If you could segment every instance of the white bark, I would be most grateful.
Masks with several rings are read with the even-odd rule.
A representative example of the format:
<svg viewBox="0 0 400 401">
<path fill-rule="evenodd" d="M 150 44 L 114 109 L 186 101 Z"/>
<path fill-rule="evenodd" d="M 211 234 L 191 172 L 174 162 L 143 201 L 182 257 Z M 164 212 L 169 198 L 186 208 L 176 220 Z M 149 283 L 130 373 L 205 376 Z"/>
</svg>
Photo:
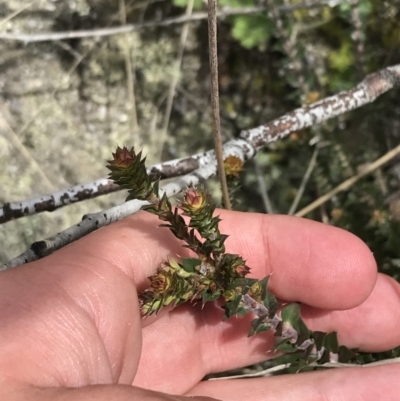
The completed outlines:
<svg viewBox="0 0 400 401">
<path fill-rule="evenodd" d="M 55 251 L 85 236 L 101 227 L 103 227 L 130 215 L 137 213 L 143 205 L 150 204 L 146 201 L 131 200 L 122 204 L 97 213 L 84 215 L 81 222 L 59 233 L 44 240 L 34 242 L 29 249 L 15 258 L 0 267 L 0 271 L 19 266 L 39 259 L 49 255 Z M 205 181 L 216 174 L 217 166 L 215 162 L 210 164 L 192 173 L 182 177 L 175 182 L 167 184 L 160 189 L 160 195 L 166 193 L 168 197 L 172 196 L 180 192 L 187 187 L 191 186 L 195 186 L 201 182 Z"/>
<path fill-rule="evenodd" d="M 7 203 L 0 209 L 0 224 L 12 220 L 46 211 L 53 211 L 64 206 L 81 201 L 86 199 L 93 198 L 120 190 L 120 187 L 107 178 L 103 178 L 93 182 L 77 185 L 68 189 L 22 201 Z M 208 165 L 214 161 L 214 150 L 191 156 L 173 160 L 163 163 L 156 164 L 147 168 L 147 172 L 155 175 L 161 179 L 174 178 L 202 168 Z M 233 155 L 245 160 L 254 156 L 254 151 L 250 148 L 245 146 L 246 142 L 242 140 L 235 140 L 226 143 L 223 150 L 224 158 Z"/>
</svg>

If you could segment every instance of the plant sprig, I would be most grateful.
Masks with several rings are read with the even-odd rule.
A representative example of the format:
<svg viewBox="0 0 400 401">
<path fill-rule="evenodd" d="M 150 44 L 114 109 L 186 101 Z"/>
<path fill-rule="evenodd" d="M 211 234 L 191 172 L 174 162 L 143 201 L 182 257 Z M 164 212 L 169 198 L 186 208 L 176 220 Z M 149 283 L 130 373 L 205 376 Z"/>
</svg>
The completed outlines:
<svg viewBox="0 0 400 401">
<path fill-rule="evenodd" d="M 247 277 L 250 270 L 242 256 L 226 253 L 224 243 L 228 236 L 221 233 L 218 225 L 221 219 L 214 215 L 215 207 L 204 188 L 188 188 L 184 191 L 183 200 L 174 210 L 165 194 L 159 195 L 157 179 L 146 173 L 145 161 L 140 152 L 136 154 L 133 149 L 118 147 L 107 167 L 111 171 L 110 178 L 123 188 L 129 191 L 128 200 L 133 198 L 148 201 L 150 205 L 143 207 L 146 211 L 156 215 L 164 222 L 161 226 L 168 227 L 176 237 L 184 242 L 184 246 L 192 250 L 198 257 L 177 259 L 170 258 L 159 267 L 156 273 L 149 277 L 149 286 L 140 296 L 141 313 L 145 316 L 157 313 L 165 306 L 175 307 L 186 302 L 203 304 L 220 299 L 224 301 L 225 318 L 251 313 L 256 316 L 251 323 L 249 336 L 273 329 L 276 337 L 275 350 L 286 353 L 298 354 L 298 367 L 309 363 L 346 362 L 355 356 L 355 352 L 343 346 L 339 346 L 336 332 L 327 333 L 310 331 L 300 316 L 300 305 L 296 303 L 282 305 L 268 289 L 269 276 L 259 280 Z M 238 166 L 230 160 L 225 160 L 228 165 L 227 172 L 234 176 L 238 174 Z M 183 216 L 188 218 L 186 222 Z"/>
</svg>

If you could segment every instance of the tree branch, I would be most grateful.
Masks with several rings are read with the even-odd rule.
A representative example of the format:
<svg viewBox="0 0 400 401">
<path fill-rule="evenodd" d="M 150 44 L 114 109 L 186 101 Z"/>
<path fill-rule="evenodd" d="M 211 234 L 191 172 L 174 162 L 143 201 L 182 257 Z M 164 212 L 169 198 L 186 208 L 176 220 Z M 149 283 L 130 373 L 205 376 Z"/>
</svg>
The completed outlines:
<svg viewBox="0 0 400 401">
<path fill-rule="evenodd" d="M 138 212 L 142 206 L 149 204 L 147 201 L 140 201 L 135 199 L 122 204 L 100 212 L 83 216 L 81 222 L 59 233 L 44 240 L 34 242 L 29 249 L 15 258 L 0 267 L 0 271 L 15 267 L 40 259 L 77 240 L 100 228 Z M 215 175 L 217 167 L 215 162 L 180 178 L 175 182 L 167 184 L 160 189 L 161 197 L 165 192 L 169 198 L 175 195 L 190 186 L 195 186 L 205 181 Z"/>
<path fill-rule="evenodd" d="M 53 211 L 64 206 L 118 191 L 122 189 L 107 178 L 102 178 L 92 182 L 77 185 L 68 189 L 22 201 L 7 203 L 0 209 L 0 224 L 15 219 L 47 211 Z M 147 172 L 160 179 L 175 178 L 205 167 L 215 161 L 214 150 L 209 151 L 186 157 L 176 159 L 162 163 L 156 164 L 147 168 Z M 254 156 L 254 152 L 245 141 L 239 139 L 227 142 L 223 148 L 224 159 L 230 155 L 239 157 L 243 160 L 247 160 Z"/>
<path fill-rule="evenodd" d="M 0 39 L 19 41 L 26 43 L 75 39 L 80 38 L 109 36 L 136 31 L 148 28 L 158 27 L 162 27 L 207 19 L 209 15 L 205 12 L 198 12 L 190 16 L 184 15 L 177 17 L 166 19 L 162 21 L 151 21 L 147 22 L 107 28 L 103 28 L 88 30 L 57 32 L 47 32 L 35 34 L 23 33 L 0 33 Z M 334 7 L 344 1 L 342 0 L 322 0 L 315 2 L 303 2 L 305 3 L 289 6 L 282 6 L 277 8 L 284 12 L 291 12 L 300 9 L 320 8 L 325 6 Z M 243 15 L 254 14 L 266 11 L 266 7 L 251 7 L 235 8 L 225 7 L 217 13 L 217 18 L 223 18 L 236 15 Z"/>
<path fill-rule="evenodd" d="M 391 89 L 395 86 L 400 84 L 400 64 L 398 64 L 368 75 L 362 82 L 352 89 L 324 99 L 315 103 L 297 109 L 271 122 L 259 127 L 241 132 L 240 137 L 246 140 L 257 150 L 276 140 L 283 138 L 292 132 L 300 130 L 320 123 L 331 118 L 335 117 L 374 101 L 379 96 Z"/>
<path fill-rule="evenodd" d="M 175 62 L 175 66 L 169 87 L 166 104 L 165 113 L 163 124 L 161 131 L 160 136 L 156 141 L 160 143 L 159 154 L 161 159 L 163 150 L 167 136 L 170 119 L 177 86 L 179 81 L 181 77 L 181 71 L 182 63 L 189 31 L 189 24 L 187 23 L 183 25 L 180 36 L 177 57 Z M 188 0 L 185 15 L 190 16 L 193 10 L 194 0 Z"/>
<path fill-rule="evenodd" d="M 289 215 L 293 215 L 297 208 L 303 194 L 306 186 L 316 165 L 318 155 L 320 148 L 318 143 L 315 148 L 312 156 L 306 171 L 301 182 L 300 186 L 292 203 L 287 214 Z"/>
<path fill-rule="evenodd" d="M 224 159 L 230 155 L 240 157 L 242 161 L 246 161 L 254 156 L 255 152 L 276 140 L 284 137 L 291 133 L 311 126 L 372 102 L 378 97 L 400 83 L 400 63 L 369 75 L 358 85 L 352 89 L 324 99 L 313 104 L 297 109 L 262 126 L 253 129 L 242 131 L 239 139 L 234 139 L 224 143 L 223 152 Z M 120 188 L 113 184 L 107 179 L 101 179 L 94 182 L 76 186 L 66 190 L 25 201 L 9 203 L 0 208 L 0 223 L 44 211 L 51 211 L 69 204 L 116 191 Z M 161 179 L 176 177 L 204 167 L 215 161 L 215 153 L 213 149 L 209 151 L 186 157 L 150 166 L 147 170 Z"/>
</svg>

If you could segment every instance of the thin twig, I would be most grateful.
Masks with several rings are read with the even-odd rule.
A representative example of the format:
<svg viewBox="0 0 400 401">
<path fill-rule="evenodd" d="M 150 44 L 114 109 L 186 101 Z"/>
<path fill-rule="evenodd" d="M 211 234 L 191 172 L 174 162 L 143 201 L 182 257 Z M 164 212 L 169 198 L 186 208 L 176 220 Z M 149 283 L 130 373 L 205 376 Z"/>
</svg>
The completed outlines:
<svg viewBox="0 0 400 401">
<path fill-rule="evenodd" d="M 225 208 L 229 210 L 232 209 L 225 172 L 222 146 L 221 129 L 220 119 L 219 100 L 218 75 L 218 62 L 217 39 L 217 0 L 208 0 L 208 13 L 209 17 L 208 22 L 208 32 L 209 54 L 210 74 L 211 104 L 212 110 L 213 128 L 215 153 L 218 164 L 218 173 L 221 186 L 223 201 Z"/>
<path fill-rule="evenodd" d="M 0 39 L 7 40 L 21 41 L 27 43 L 83 38 L 94 37 L 100 37 L 116 35 L 136 31 L 147 28 L 161 27 L 208 19 L 208 14 L 204 12 L 198 12 L 188 17 L 187 15 L 166 19 L 162 21 L 152 21 L 135 24 L 129 24 L 125 26 L 76 31 L 54 32 L 47 32 L 35 34 L 23 33 L 0 33 Z M 233 8 L 225 7 L 217 13 L 217 18 L 225 18 L 230 16 L 256 14 L 265 11 L 266 7 L 253 7 Z M 314 7 L 318 8 L 326 6 L 333 7 L 340 4 L 340 0 L 335 1 L 331 0 L 320 0 L 322 1 L 312 3 L 308 2 L 290 7 L 283 6 L 278 8 L 283 11 L 290 12 L 295 10 L 304 8 L 308 9 Z"/>
<path fill-rule="evenodd" d="M 272 20 L 276 27 L 276 35 L 281 39 L 284 52 L 286 53 L 287 59 L 284 64 L 284 69 L 286 74 L 294 74 L 297 86 L 305 95 L 308 91 L 308 86 L 305 79 L 302 60 L 301 59 L 299 49 L 300 45 L 296 38 L 297 34 L 295 29 L 291 33 L 285 25 L 282 16 L 282 11 L 276 5 L 274 0 L 266 0 L 266 2 L 269 7 L 269 13 L 272 18 Z M 285 6 L 288 6 L 287 1 L 284 1 Z"/>
<path fill-rule="evenodd" d="M 177 58 L 175 62 L 175 66 L 172 77 L 168 92 L 167 101 L 163 126 L 161 132 L 161 138 L 157 138 L 157 141 L 160 145 L 160 160 L 161 158 L 161 154 L 166 140 L 174 98 L 176 93 L 176 88 L 180 78 L 180 74 L 184 52 L 188 34 L 189 30 L 189 24 L 185 23 L 182 28 L 179 43 Z M 192 13 L 193 8 L 194 0 L 189 0 L 187 4 L 185 15 L 189 17 Z"/>
<path fill-rule="evenodd" d="M 139 129 L 137 117 L 134 83 L 133 67 L 131 57 L 131 41 L 127 40 L 125 44 L 123 49 L 125 66 L 127 85 L 127 94 L 129 106 L 130 125 L 131 131 L 132 141 L 135 145 L 139 146 L 139 140 L 138 135 Z M 120 21 L 123 26 L 127 24 L 126 11 L 126 7 L 125 0 L 119 0 Z"/>
<path fill-rule="evenodd" d="M 360 13 L 360 4 L 359 0 L 348 0 L 351 5 L 351 19 L 353 26 L 353 31 L 351 36 L 356 48 L 356 58 L 359 76 L 363 76 L 365 74 L 364 61 L 364 36 L 362 28 L 362 23 Z"/>
<path fill-rule="evenodd" d="M 253 160 L 259 191 L 263 202 L 265 212 L 269 214 L 273 214 L 274 212 L 268 193 L 268 191 L 267 187 L 265 183 L 264 176 L 259 163 L 257 159 L 255 157 Z"/>
<path fill-rule="evenodd" d="M 354 364 L 348 363 L 330 362 L 322 364 L 312 363 L 305 366 L 305 367 L 310 368 L 308 367 L 326 368 L 330 369 L 335 368 L 366 368 L 383 365 L 398 363 L 400 363 L 400 358 L 398 357 L 396 358 L 391 358 L 370 363 L 364 364 Z M 217 380 L 226 380 L 246 378 L 262 377 L 266 377 L 271 376 L 276 372 L 290 368 L 292 365 L 292 363 L 285 363 L 269 368 L 259 371 L 248 373 L 230 376 L 220 377 L 207 379 L 212 381 Z"/>
<path fill-rule="evenodd" d="M 298 206 L 307 184 L 316 165 L 316 163 L 319 151 L 320 147 L 319 149 L 318 143 L 315 148 L 312 156 L 308 166 L 306 172 L 303 177 L 301 184 L 298 190 L 291 206 L 288 212 L 288 215 L 293 215 Z"/>
<path fill-rule="evenodd" d="M 346 180 L 339 185 L 331 191 L 324 195 L 319 198 L 306 207 L 295 214 L 295 215 L 300 217 L 304 216 L 323 204 L 339 193 L 339 192 L 347 190 L 362 178 L 374 171 L 378 168 L 382 166 L 396 156 L 400 154 L 400 144 L 396 147 L 388 152 L 383 156 L 372 163 L 366 168 L 354 176 Z"/>
<path fill-rule="evenodd" d="M 34 0 L 29 3 L 25 5 L 19 9 L 10 14 L 1 20 L 0 21 L 0 26 L 4 25 L 5 24 L 18 15 L 24 11 L 28 8 L 32 6 L 38 0 Z"/>
<path fill-rule="evenodd" d="M 264 377 L 272 376 L 275 373 L 288 368 L 291 367 L 291 363 L 287 363 L 285 364 L 277 365 L 270 368 L 259 371 L 254 372 L 235 375 L 217 377 L 208 379 L 207 381 L 224 380 L 228 380 L 245 378 Z"/>
</svg>

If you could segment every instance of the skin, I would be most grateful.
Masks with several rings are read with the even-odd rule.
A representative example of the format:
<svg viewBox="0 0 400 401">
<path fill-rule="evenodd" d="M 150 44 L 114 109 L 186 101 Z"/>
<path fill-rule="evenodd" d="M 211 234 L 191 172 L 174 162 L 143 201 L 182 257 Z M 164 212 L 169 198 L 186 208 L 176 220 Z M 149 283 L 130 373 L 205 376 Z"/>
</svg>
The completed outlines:
<svg viewBox="0 0 400 401">
<path fill-rule="evenodd" d="M 146 287 L 146 278 L 170 255 L 190 255 L 167 229 L 157 227 L 160 222 L 153 216 L 143 212 L 87 236 L 42 260 L 0 273 L 0 399 L 11 401 L 48 401 L 131 400 L 157 401 L 193 399 L 197 401 L 215 399 L 230 401 L 292 400 L 325 401 L 331 400 L 368 401 L 397 400 L 400 393 L 400 363 L 366 368 L 337 369 L 294 375 L 243 380 L 200 381 L 204 375 L 252 364 L 271 357 L 272 336 L 269 332 L 247 339 L 251 316 L 222 321 L 223 311 L 215 304 L 207 304 L 205 308 L 184 305 L 143 320 L 140 315 L 137 294 Z M 219 211 L 222 219 L 221 232 L 231 234 L 226 243 L 228 252 L 241 254 L 252 269 L 251 276 L 260 278 L 272 273 L 270 288 L 280 299 L 303 302 L 302 312 L 308 326 L 314 330 L 338 330 L 340 342 L 350 347 L 357 347 L 364 351 L 384 351 L 400 344 L 400 285 L 389 277 L 378 273 L 373 255 L 362 241 L 346 231 L 304 219 L 225 211 Z"/>
</svg>

